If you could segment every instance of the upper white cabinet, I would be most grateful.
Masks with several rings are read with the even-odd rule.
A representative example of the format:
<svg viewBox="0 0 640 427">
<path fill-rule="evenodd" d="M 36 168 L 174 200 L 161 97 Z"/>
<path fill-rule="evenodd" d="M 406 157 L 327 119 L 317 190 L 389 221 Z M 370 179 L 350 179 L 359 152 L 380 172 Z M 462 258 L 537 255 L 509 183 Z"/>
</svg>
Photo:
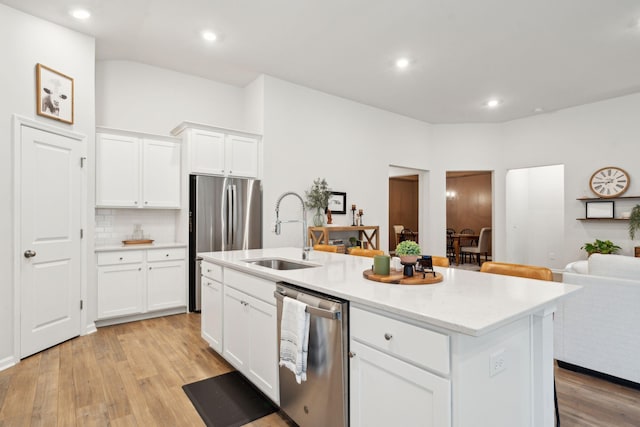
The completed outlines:
<svg viewBox="0 0 640 427">
<path fill-rule="evenodd" d="M 96 206 L 101 207 L 146 208 L 165 208 L 180 209 L 181 161 L 181 144 L 175 139 L 129 132 L 104 130 L 97 133 L 96 144 Z"/>
<path fill-rule="evenodd" d="M 187 152 L 187 168 L 189 174 L 200 174 L 258 178 L 259 170 L 259 142 L 262 136 L 254 134 L 188 122 L 184 122 L 173 130 L 171 134 L 182 136 Z"/>
</svg>

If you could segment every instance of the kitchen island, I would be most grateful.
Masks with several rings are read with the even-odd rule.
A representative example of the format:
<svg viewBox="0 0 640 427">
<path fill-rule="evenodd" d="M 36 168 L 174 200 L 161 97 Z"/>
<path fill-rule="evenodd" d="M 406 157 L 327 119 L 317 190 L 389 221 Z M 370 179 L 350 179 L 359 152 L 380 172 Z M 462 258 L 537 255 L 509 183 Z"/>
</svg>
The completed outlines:
<svg viewBox="0 0 640 427">
<path fill-rule="evenodd" d="M 552 315 L 558 300 L 580 288 L 576 286 L 446 268 L 435 268 L 444 278 L 442 282 L 430 285 L 395 285 L 369 281 L 362 276 L 363 271 L 371 268 L 372 258 L 312 251 L 309 261 L 302 261 L 299 247 L 255 250 L 203 253 L 203 336 L 225 357 L 277 403 L 279 398 L 277 379 L 277 352 L 274 291 L 276 282 L 282 281 L 349 301 L 350 307 L 350 426 L 403 425 L 445 426 L 554 426 L 553 385 L 553 338 Z M 245 262 L 265 258 L 295 260 L 313 267 L 293 270 L 277 270 Z M 254 312 L 245 323 L 231 305 L 233 299 L 239 301 L 245 309 Z M 251 342 L 239 342 L 238 324 L 244 324 Z M 216 293 L 208 304 L 206 287 L 217 284 Z"/>
</svg>

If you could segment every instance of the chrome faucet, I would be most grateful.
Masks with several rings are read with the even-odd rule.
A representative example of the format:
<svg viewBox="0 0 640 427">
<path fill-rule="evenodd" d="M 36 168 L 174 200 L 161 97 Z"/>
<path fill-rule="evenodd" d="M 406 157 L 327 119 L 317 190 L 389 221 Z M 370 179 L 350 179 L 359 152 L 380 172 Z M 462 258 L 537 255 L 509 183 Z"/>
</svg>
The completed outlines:
<svg viewBox="0 0 640 427">
<path fill-rule="evenodd" d="M 279 207 L 281 202 L 285 197 L 290 195 L 297 197 L 300 201 L 302 205 L 302 215 L 303 247 L 302 260 L 309 260 L 309 254 L 310 248 L 308 245 L 308 236 L 306 215 L 306 207 L 303 198 L 298 194 L 294 192 L 286 192 L 280 195 L 276 203 L 276 207 L 275 209 L 276 213 L 275 234 L 280 236 L 281 232 L 281 225 L 283 222 L 287 223 L 296 222 L 300 222 L 300 220 L 291 220 L 281 221 L 279 218 Z"/>
</svg>

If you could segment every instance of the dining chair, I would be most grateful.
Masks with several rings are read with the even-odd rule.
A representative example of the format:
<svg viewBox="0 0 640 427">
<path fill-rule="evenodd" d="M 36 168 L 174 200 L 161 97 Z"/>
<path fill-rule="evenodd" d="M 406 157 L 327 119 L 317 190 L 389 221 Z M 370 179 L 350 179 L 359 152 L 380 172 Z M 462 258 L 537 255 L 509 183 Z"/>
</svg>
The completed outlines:
<svg viewBox="0 0 640 427">
<path fill-rule="evenodd" d="M 460 238 L 458 242 L 461 249 L 463 247 L 468 247 L 477 245 L 477 241 L 475 239 L 467 238 Z M 467 234 L 474 235 L 476 234 L 474 230 L 469 228 L 464 228 L 457 234 Z M 464 263 L 465 259 L 464 260 L 464 255 L 461 253 L 462 262 Z"/>
<path fill-rule="evenodd" d="M 376 255 L 384 255 L 384 251 L 382 250 L 367 249 L 357 248 L 352 248 L 349 252 L 350 255 L 360 256 L 367 257 L 373 257 Z"/>
<path fill-rule="evenodd" d="M 432 264 L 433 266 L 446 267 L 450 267 L 450 262 L 448 257 L 436 256 L 432 256 Z"/>
<path fill-rule="evenodd" d="M 393 225 L 395 240 L 395 245 L 397 246 L 399 243 L 399 236 L 402 231 L 404 228 L 404 226 L 402 225 Z"/>
<path fill-rule="evenodd" d="M 549 281 L 553 281 L 553 273 L 549 268 L 537 266 L 496 262 L 486 262 L 482 264 L 480 271 L 482 273 L 489 273 L 527 278 Z M 555 408 L 556 426 L 560 427 L 560 420 L 555 379 L 555 373 L 554 375 L 554 402 Z"/>
<path fill-rule="evenodd" d="M 320 251 L 337 253 L 338 247 L 335 245 L 317 244 L 312 247 L 316 251 Z"/>
<path fill-rule="evenodd" d="M 446 235 L 447 241 L 446 252 L 447 258 L 451 261 L 455 259 L 455 252 L 453 234 L 455 234 L 455 229 L 451 228 L 446 228 Z"/>
<path fill-rule="evenodd" d="M 460 251 L 464 259 L 465 254 L 469 254 L 471 256 L 473 253 L 477 258 L 478 266 L 481 266 L 481 254 L 485 254 L 485 262 L 488 261 L 488 255 L 490 244 L 491 237 L 491 233 L 492 229 L 489 227 L 485 227 L 481 229 L 477 246 L 471 246 L 461 247 Z"/>
</svg>

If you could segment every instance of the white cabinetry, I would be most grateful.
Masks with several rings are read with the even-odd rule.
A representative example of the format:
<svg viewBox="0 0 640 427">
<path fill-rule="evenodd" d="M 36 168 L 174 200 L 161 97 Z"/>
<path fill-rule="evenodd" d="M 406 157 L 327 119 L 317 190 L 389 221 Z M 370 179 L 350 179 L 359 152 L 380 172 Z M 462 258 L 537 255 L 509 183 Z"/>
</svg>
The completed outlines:
<svg viewBox="0 0 640 427">
<path fill-rule="evenodd" d="M 350 424 L 355 427 L 368 427 L 398 425 L 406 425 L 444 427 L 451 425 L 451 384 L 447 376 L 450 369 L 449 336 L 353 307 L 350 312 L 351 332 L 350 353 Z"/>
<path fill-rule="evenodd" d="M 170 248 L 166 249 L 147 250 L 147 310 L 151 311 L 183 306 L 186 304 L 185 282 L 186 273 L 185 268 L 185 250 L 182 248 Z"/>
<path fill-rule="evenodd" d="M 219 353 L 223 353 L 223 333 L 222 329 L 223 321 L 223 298 L 222 267 L 203 261 L 201 267 L 202 276 L 201 283 L 201 333 L 203 338 L 208 342 L 211 347 Z"/>
<path fill-rule="evenodd" d="M 99 253 L 97 258 L 98 272 L 98 314 L 98 318 L 105 318 L 121 316 L 142 312 L 144 308 L 144 273 L 143 269 L 144 257 L 144 251 L 124 251 L 116 252 Z"/>
<path fill-rule="evenodd" d="M 273 294 L 275 290 L 275 283 L 229 269 L 224 270 L 224 289 L 223 356 L 255 385 L 275 402 L 279 403 L 276 306 Z"/>
<path fill-rule="evenodd" d="M 182 135 L 188 152 L 188 173 L 195 174 L 233 176 L 254 178 L 258 176 L 259 154 L 259 142 L 261 138 L 259 135 L 188 122 L 184 122 L 172 131 L 172 135 Z"/>
<path fill-rule="evenodd" d="M 150 249 L 111 251 L 97 253 L 97 303 L 98 311 L 97 316 L 99 320 L 179 308 L 181 312 L 186 304 L 186 265 L 184 248 L 167 248 L 165 249 Z"/>
<path fill-rule="evenodd" d="M 97 134 L 96 143 L 96 205 L 100 207 L 145 208 L 180 208 L 181 162 L 181 151 L 179 143 L 176 139 L 121 132 L 108 133 L 104 131 Z"/>
</svg>

